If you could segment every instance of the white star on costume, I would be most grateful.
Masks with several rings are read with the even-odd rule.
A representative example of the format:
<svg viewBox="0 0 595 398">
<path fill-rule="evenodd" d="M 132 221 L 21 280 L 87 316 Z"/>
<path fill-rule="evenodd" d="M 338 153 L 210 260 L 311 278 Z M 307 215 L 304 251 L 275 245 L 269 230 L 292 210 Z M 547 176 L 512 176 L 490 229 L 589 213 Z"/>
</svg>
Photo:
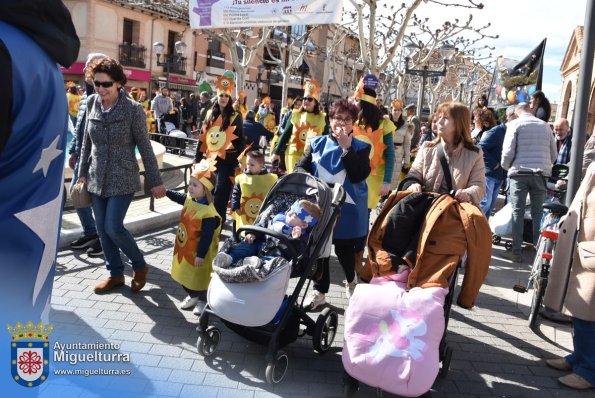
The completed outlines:
<svg viewBox="0 0 595 398">
<path fill-rule="evenodd" d="M 313 221 L 313 217 L 309 215 L 305 217 L 304 221 L 309 224 Z"/>
<path fill-rule="evenodd" d="M 40 158 L 33 171 L 34 174 L 38 169 L 42 169 L 44 176 L 47 176 L 47 172 L 49 168 L 51 162 L 64 151 L 57 149 L 58 142 L 61 135 L 57 135 L 56 137 L 48 147 L 42 150 Z"/>
<path fill-rule="evenodd" d="M 316 161 L 320 158 L 320 154 L 312 154 L 312 162 L 317 162 L 317 173 L 319 178 L 323 181 L 328 183 L 339 184 L 344 187 L 344 182 L 347 177 L 345 168 L 337 173 L 333 174 Z M 353 199 L 345 189 L 346 198 L 345 201 L 354 205 L 356 204 Z"/>
<path fill-rule="evenodd" d="M 62 195 L 64 185 L 60 182 L 60 189 L 58 195 L 52 200 L 40 206 L 23 211 L 14 215 L 18 219 L 37 235 L 44 245 L 43 251 L 33 291 L 32 301 L 34 305 L 41 290 L 50 272 L 52 266 L 55 260 L 60 219 L 62 202 Z"/>
</svg>

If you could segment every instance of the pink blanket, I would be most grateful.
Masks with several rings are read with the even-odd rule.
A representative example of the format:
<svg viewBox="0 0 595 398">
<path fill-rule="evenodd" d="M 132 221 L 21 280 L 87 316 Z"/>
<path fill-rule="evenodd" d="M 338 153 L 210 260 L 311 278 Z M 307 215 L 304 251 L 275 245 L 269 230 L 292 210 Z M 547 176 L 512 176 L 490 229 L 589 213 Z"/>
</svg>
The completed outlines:
<svg viewBox="0 0 595 398">
<path fill-rule="evenodd" d="M 373 387 L 378 387 L 390 393 L 405 396 L 420 396 L 430 389 L 439 371 L 439 345 L 445 328 L 444 310 L 443 305 L 449 289 L 441 288 L 415 288 L 405 291 L 408 272 L 400 274 L 381 278 L 375 278 L 368 284 L 358 284 L 345 313 L 345 340 L 342 353 L 342 359 L 345 370 L 354 378 Z"/>
</svg>

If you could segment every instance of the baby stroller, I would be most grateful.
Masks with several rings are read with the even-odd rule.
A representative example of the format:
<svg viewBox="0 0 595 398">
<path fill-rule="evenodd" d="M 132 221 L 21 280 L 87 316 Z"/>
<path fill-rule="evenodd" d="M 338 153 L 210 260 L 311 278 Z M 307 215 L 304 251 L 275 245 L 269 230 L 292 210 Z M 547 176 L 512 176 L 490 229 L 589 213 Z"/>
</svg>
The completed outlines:
<svg viewBox="0 0 595 398">
<path fill-rule="evenodd" d="M 492 233 L 492 244 L 503 244 L 509 252 L 512 248 L 512 211 L 511 204 L 508 203 L 490 218 L 490 226 Z M 547 183 L 547 191 L 545 203 L 556 203 L 561 204 L 565 196 L 566 190 L 565 185 L 561 188 L 556 188 L 556 183 L 561 180 L 565 180 L 569 172 L 568 165 L 558 164 L 553 166 L 552 170 L 552 174 Z M 523 242 L 533 246 L 533 236 L 531 210 L 531 204 L 528 195 L 527 197 L 525 211 L 523 219 Z"/>
<path fill-rule="evenodd" d="M 300 326 L 305 326 L 305 333 L 311 336 L 315 352 L 322 354 L 329 350 L 334 340 L 338 324 L 338 313 L 330 308 L 324 310 L 314 320 L 304 311 L 303 304 L 306 291 L 301 292 L 307 280 L 315 271 L 316 259 L 320 257 L 327 243 L 332 236 L 332 232 L 345 196 L 343 188 L 337 184 L 332 190 L 323 182 L 317 178 L 303 173 L 292 173 L 280 179 L 273 187 L 265 199 L 257 218 L 257 223 L 263 216 L 269 221 L 274 215 L 287 209 L 287 203 L 291 203 L 297 199 L 307 199 L 319 204 L 322 216 L 309 234 L 306 252 L 297 254 L 290 240 L 283 235 L 265 228 L 254 226 L 245 226 L 239 229 L 237 233 L 250 232 L 271 236 L 279 240 L 291 253 L 291 267 L 285 267 L 286 272 L 277 272 L 266 280 L 247 283 L 225 283 L 214 272 L 208 291 L 208 304 L 199 319 L 197 347 L 200 355 L 209 356 L 215 353 L 221 338 L 221 332 L 219 328 L 209 325 L 210 316 L 218 317 L 229 329 L 250 340 L 268 347 L 265 358 L 267 363 L 265 375 L 267 383 L 276 384 L 282 380 L 288 367 L 288 356 L 281 348 L 295 341 L 300 333 Z M 290 277 L 298 279 L 294 289 L 288 293 L 287 289 Z"/>
<path fill-rule="evenodd" d="M 467 268 L 458 302 L 462 307 L 471 307 L 488 272 L 491 243 L 488 237 L 478 244 L 468 239 L 472 236 L 486 236 L 489 227 L 481 211 L 471 204 L 460 204 L 447 194 L 396 192 L 390 195 L 373 225 L 368 238 L 368 261 L 365 267 L 374 277 L 369 285 L 358 283 L 345 314 L 345 340 L 342 357 L 345 372 L 343 388 L 344 397 L 353 397 L 362 382 L 379 389 L 402 396 L 419 396 L 428 391 L 439 373 L 443 378 L 447 375 L 453 351 L 448 344 L 446 333 L 459 268 Z M 403 260 L 411 265 L 413 270 L 395 274 L 395 264 L 403 264 Z M 473 267 L 465 267 L 468 258 Z M 433 279 L 425 279 L 431 274 Z"/>
</svg>

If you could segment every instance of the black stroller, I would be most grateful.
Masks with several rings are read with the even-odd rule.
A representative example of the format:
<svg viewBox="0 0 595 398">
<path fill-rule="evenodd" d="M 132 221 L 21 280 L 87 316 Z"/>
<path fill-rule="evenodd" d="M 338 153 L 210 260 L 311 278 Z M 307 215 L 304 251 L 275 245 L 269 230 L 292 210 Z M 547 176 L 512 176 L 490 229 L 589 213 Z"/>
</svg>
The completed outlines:
<svg viewBox="0 0 595 398">
<path fill-rule="evenodd" d="M 256 226 L 244 226 L 237 231 L 239 236 L 242 232 L 253 232 L 274 237 L 287 247 L 292 256 L 290 271 L 275 289 L 282 289 L 277 302 L 273 299 L 257 305 L 245 305 L 250 296 L 261 300 L 265 281 L 246 283 L 224 283 L 214 274 L 209 289 L 209 302 L 199 318 L 197 347 L 200 355 L 209 356 L 215 353 L 221 338 L 221 330 L 215 326 L 209 326 L 209 317 L 216 316 L 230 329 L 249 340 L 268 347 L 265 358 L 267 363 L 265 375 L 267 383 L 276 384 L 282 380 L 288 367 L 288 356 L 281 348 L 295 341 L 300 334 L 300 326 L 303 325 L 305 334 L 312 336 L 313 348 L 317 353 L 322 354 L 329 350 L 334 340 L 338 325 L 338 313 L 330 308 L 325 308 L 314 320 L 303 309 L 304 296 L 308 290 L 301 292 L 308 279 L 315 271 L 317 258 L 319 258 L 332 235 L 345 195 L 343 188 L 337 184 L 332 190 L 328 185 L 317 178 L 307 174 L 296 172 L 283 177 L 273 187 L 263 202 L 257 221 L 264 217 L 269 220 L 278 213 L 286 210 L 286 203 L 299 199 L 305 199 L 316 202 L 321 208 L 321 217 L 309 235 L 306 252 L 297 254 L 289 239 L 280 233 Z M 210 299 L 221 293 L 230 297 L 226 305 L 230 309 L 229 313 L 241 311 L 248 321 L 244 323 L 233 322 L 228 315 L 217 312 L 215 301 Z M 274 310 L 270 321 L 258 326 L 250 325 L 253 314 L 244 314 L 249 311 L 256 312 L 261 316 L 263 307 L 273 306 Z M 298 279 L 295 287 L 291 292 L 287 292 L 289 277 Z"/>
</svg>

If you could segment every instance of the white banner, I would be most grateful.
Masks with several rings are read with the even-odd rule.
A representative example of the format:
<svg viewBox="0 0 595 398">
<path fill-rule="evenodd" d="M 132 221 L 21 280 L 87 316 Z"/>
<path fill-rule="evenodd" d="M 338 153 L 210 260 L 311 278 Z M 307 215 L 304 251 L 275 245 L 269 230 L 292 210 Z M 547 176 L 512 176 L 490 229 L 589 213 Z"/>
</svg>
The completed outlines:
<svg viewBox="0 0 595 398">
<path fill-rule="evenodd" d="M 341 20 L 343 5 L 343 0 L 189 0 L 189 7 L 190 25 L 192 29 L 249 27 L 262 26 L 311 25 L 322 24 L 338 24 Z"/>
</svg>

